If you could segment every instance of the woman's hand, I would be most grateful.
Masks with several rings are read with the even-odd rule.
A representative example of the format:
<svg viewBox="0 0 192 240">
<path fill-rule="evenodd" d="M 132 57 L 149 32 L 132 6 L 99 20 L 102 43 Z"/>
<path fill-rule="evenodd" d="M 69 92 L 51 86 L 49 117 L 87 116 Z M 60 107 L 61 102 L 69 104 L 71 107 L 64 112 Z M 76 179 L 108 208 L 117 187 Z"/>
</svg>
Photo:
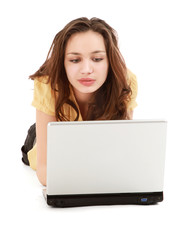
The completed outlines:
<svg viewBox="0 0 192 240">
<path fill-rule="evenodd" d="M 133 110 L 128 110 L 127 112 L 127 116 L 129 120 L 132 120 L 133 118 Z"/>
</svg>

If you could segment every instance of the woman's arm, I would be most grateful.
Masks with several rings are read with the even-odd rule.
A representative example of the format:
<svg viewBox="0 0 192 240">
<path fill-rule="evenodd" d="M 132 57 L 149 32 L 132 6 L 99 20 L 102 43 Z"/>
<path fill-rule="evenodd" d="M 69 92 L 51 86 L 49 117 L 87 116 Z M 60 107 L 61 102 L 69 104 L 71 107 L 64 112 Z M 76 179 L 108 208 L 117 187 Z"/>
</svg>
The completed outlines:
<svg viewBox="0 0 192 240">
<path fill-rule="evenodd" d="M 47 160 L 47 124 L 50 122 L 56 121 L 56 118 L 53 116 L 48 115 L 38 110 L 36 110 L 36 131 L 37 149 L 37 176 L 42 185 L 46 186 Z"/>
</svg>

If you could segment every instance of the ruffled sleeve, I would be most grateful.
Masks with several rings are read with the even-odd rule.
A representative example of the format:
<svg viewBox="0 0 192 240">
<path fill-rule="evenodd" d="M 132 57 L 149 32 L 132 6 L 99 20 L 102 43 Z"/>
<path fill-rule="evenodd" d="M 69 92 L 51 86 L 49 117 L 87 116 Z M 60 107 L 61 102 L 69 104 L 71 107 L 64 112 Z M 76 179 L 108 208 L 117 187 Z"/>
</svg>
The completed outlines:
<svg viewBox="0 0 192 240">
<path fill-rule="evenodd" d="M 32 105 L 33 106 L 38 110 L 43 112 L 49 115 L 54 116 L 55 114 L 55 100 L 53 91 L 51 88 L 51 87 L 50 83 L 47 83 L 48 78 L 46 77 L 38 77 L 40 78 L 35 78 L 34 83 L 34 91 Z"/>
<path fill-rule="evenodd" d="M 128 71 L 128 83 L 132 91 L 132 94 L 128 103 L 128 110 L 133 111 L 134 109 L 137 105 L 136 99 L 138 90 L 137 78 L 136 77 L 129 69 Z"/>
</svg>

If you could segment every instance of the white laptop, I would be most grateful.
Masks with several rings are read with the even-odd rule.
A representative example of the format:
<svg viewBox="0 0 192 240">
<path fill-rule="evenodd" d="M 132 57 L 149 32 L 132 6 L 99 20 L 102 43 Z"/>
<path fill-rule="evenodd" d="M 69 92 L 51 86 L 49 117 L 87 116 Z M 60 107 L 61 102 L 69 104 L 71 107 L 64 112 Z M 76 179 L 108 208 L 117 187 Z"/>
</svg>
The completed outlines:
<svg viewBox="0 0 192 240">
<path fill-rule="evenodd" d="M 48 124 L 47 147 L 47 186 L 44 195 L 48 205 L 59 207 L 68 207 L 98 205 L 131 204 L 154 204 L 163 200 L 164 169 L 165 159 L 166 137 L 166 130 L 167 122 L 164 120 L 113 120 L 111 121 L 89 121 L 67 122 L 52 122 Z"/>
</svg>

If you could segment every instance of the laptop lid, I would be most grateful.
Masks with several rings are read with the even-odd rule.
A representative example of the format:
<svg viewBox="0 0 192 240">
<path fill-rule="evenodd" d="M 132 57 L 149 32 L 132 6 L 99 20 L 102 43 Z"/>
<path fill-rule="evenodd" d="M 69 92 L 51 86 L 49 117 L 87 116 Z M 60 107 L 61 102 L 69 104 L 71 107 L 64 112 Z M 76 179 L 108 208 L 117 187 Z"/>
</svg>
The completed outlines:
<svg viewBox="0 0 192 240">
<path fill-rule="evenodd" d="M 166 138 L 166 121 L 162 120 L 116 120 L 112 121 L 93 121 L 71 122 L 52 122 L 48 124 L 47 149 L 47 195 L 65 195 L 88 194 L 124 193 L 163 192 L 164 169 Z"/>
</svg>

